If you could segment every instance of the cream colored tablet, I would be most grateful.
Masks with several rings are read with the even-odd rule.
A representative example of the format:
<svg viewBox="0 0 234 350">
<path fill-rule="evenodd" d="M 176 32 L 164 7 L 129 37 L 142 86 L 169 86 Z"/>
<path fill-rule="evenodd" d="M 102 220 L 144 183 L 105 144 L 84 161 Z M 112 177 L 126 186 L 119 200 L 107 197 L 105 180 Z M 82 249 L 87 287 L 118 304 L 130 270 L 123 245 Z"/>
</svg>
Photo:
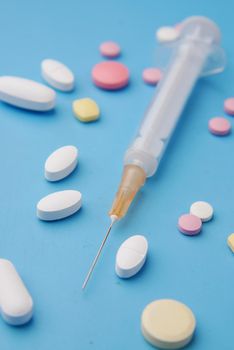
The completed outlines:
<svg viewBox="0 0 234 350">
<path fill-rule="evenodd" d="M 147 305 L 142 314 L 141 325 L 142 332 L 146 340 L 153 345 L 162 349 L 178 349 L 183 347 L 190 342 L 194 333 L 196 324 L 195 318 L 193 312 L 184 304 L 175 300 L 167 299 L 160 299 L 162 300 L 157 300 Z"/>
<path fill-rule="evenodd" d="M 175 27 L 165 26 L 164 27 L 160 27 L 156 32 L 156 39 L 157 39 L 159 43 L 166 43 L 174 41 L 178 39 L 179 37 L 179 32 Z"/>
<path fill-rule="evenodd" d="M 213 208 L 208 202 L 202 201 L 197 201 L 192 204 L 190 208 L 190 213 L 198 217 L 203 221 L 201 222 L 206 222 L 211 220 L 213 216 Z"/>
</svg>

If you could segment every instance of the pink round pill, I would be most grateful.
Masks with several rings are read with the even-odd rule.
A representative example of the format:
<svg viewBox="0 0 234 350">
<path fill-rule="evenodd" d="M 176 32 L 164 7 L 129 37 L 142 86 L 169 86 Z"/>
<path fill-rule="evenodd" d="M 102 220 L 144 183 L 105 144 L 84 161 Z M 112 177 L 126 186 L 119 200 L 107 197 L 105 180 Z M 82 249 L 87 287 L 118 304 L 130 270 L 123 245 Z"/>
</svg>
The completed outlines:
<svg viewBox="0 0 234 350">
<path fill-rule="evenodd" d="M 117 43 L 110 41 L 106 42 L 105 42 L 100 45 L 99 49 L 102 55 L 106 57 L 113 58 L 119 56 L 121 51 L 120 47 Z"/>
<path fill-rule="evenodd" d="M 226 99 L 224 102 L 224 109 L 226 113 L 230 115 L 234 115 L 234 97 L 233 97 Z"/>
<path fill-rule="evenodd" d="M 156 85 L 160 80 L 162 77 L 162 73 L 160 69 L 156 68 L 147 68 L 143 70 L 142 77 L 145 83 L 152 85 Z"/>
<path fill-rule="evenodd" d="M 179 218 L 178 223 L 178 227 L 180 231 L 184 234 L 189 235 L 194 235 L 198 234 L 201 230 L 202 226 L 202 222 L 200 218 L 194 215 L 190 214 L 184 214 Z"/>
<path fill-rule="evenodd" d="M 99 87 L 108 90 L 114 90 L 119 89 L 124 87 L 128 84 L 129 80 L 129 72 L 127 67 L 121 63 L 114 61 L 104 61 L 95 65 L 93 69 L 92 70 L 92 78 L 94 83 Z"/>
<path fill-rule="evenodd" d="M 226 119 L 222 117 L 217 117 L 210 119 L 208 125 L 210 132 L 216 135 L 223 136 L 229 134 L 231 130 L 231 126 L 230 122 Z"/>
</svg>

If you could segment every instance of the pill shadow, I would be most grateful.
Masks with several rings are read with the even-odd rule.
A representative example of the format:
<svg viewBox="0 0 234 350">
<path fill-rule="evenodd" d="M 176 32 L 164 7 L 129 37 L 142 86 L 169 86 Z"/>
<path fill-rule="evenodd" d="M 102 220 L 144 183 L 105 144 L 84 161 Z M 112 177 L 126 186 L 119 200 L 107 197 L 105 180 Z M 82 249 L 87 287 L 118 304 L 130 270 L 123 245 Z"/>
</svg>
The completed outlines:
<svg viewBox="0 0 234 350">
<path fill-rule="evenodd" d="M 131 89 L 132 83 L 133 82 L 129 81 L 128 84 L 120 88 L 114 89 L 106 89 L 99 86 L 95 85 L 98 89 L 99 90 L 109 94 L 117 94 L 129 89 L 130 87 Z"/>
<path fill-rule="evenodd" d="M 78 211 L 67 217 L 65 217 L 61 219 L 54 220 L 50 220 L 46 221 L 47 220 L 41 220 L 41 219 L 37 217 L 38 222 L 42 225 L 51 225 L 56 227 L 60 222 L 64 222 L 64 221 L 68 222 L 68 223 L 73 221 L 76 220 L 79 215 L 82 215 L 79 213 L 82 213 L 87 210 L 81 206 L 81 207 Z M 66 231 L 67 233 L 67 229 L 66 227 Z M 48 232 L 47 233 L 48 235 Z"/>
<path fill-rule="evenodd" d="M 35 323 L 36 323 L 34 314 L 33 317 L 26 323 L 22 325 L 13 325 L 9 324 L 2 319 L 2 322 L 5 326 L 7 328 L 11 331 L 18 332 L 22 332 L 27 331 L 27 333 L 29 329 L 33 327 L 35 327 Z"/>
<path fill-rule="evenodd" d="M 148 255 L 144 264 L 140 270 L 140 271 L 135 274 L 135 275 L 128 278 L 123 278 L 119 277 L 116 273 L 117 279 L 116 284 L 121 285 L 123 285 L 123 283 L 134 284 L 139 280 L 141 279 L 141 283 L 144 276 L 145 280 L 146 278 L 147 280 L 148 276 L 152 275 L 152 270 L 153 266 L 157 266 L 158 265 L 153 264 L 150 253 L 148 253 Z"/>
<path fill-rule="evenodd" d="M 17 111 L 17 114 L 25 117 L 37 117 L 41 118 L 44 117 L 48 118 L 49 117 L 53 117 L 57 115 L 58 114 L 57 107 L 48 111 L 38 111 L 30 110 L 23 108 L 11 105 L 2 101 L 1 102 L 1 106 L 5 109 L 11 111 L 9 110 Z"/>
</svg>

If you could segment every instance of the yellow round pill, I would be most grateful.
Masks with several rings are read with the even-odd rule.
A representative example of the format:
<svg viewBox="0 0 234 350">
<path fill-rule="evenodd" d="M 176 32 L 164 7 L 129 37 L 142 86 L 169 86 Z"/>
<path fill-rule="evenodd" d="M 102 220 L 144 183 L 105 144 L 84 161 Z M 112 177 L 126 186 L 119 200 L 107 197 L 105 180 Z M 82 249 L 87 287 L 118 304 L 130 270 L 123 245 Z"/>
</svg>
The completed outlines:
<svg viewBox="0 0 234 350">
<path fill-rule="evenodd" d="M 162 349 L 179 349 L 189 343 L 195 330 L 196 321 L 192 311 L 184 304 L 175 300 L 167 299 L 160 299 L 162 300 L 157 300 L 147 305 L 142 314 L 141 325 L 142 332 L 146 340 L 153 345 Z"/>
<path fill-rule="evenodd" d="M 100 111 L 99 107 L 95 101 L 90 98 L 81 98 L 83 99 L 78 99 L 73 102 L 73 111 L 75 115 L 80 121 L 85 122 L 89 122 L 94 121 L 98 119 L 100 115 Z"/>
</svg>

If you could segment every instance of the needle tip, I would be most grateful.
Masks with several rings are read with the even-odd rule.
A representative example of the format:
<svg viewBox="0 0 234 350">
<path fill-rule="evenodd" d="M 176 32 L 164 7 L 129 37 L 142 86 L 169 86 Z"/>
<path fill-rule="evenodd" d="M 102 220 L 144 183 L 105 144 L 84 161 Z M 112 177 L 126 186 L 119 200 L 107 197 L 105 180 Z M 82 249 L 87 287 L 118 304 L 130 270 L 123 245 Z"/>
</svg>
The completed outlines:
<svg viewBox="0 0 234 350">
<path fill-rule="evenodd" d="M 95 266 L 103 248 L 108 237 L 110 232 L 113 225 L 118 219 L 119 218 L 115 215 L 110 215 L 111 223 L 104 238 L 98 251 L 96 256 L 93 261 L 86 277 L 82 286 L 82 290 L 84 290 L 90 278 Z"/>
</svg>

